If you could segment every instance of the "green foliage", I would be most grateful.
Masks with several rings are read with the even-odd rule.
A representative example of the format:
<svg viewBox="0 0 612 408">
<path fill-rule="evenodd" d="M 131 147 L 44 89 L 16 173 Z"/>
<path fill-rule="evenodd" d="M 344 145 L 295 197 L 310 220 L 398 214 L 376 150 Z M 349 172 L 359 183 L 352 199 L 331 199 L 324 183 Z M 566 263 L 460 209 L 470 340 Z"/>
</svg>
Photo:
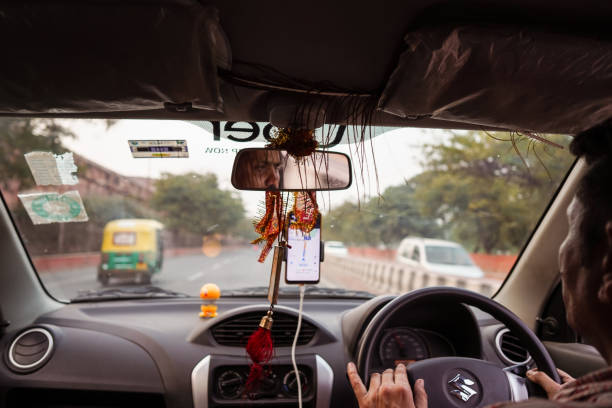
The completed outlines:
<svg viewBox="0 0 612 408">
<path fill-rule="evenodd" d="M 165 225 L 171 229 L 187 231 L 199 235 L 206 235 L 218 233 L 224 234 L 232 232 L 241 225 L 241 221 L 245 218 L 243 205 L 240 199 L 233 196 L 231 192 L 219 189 L 216 174 L 205 174 L 189 173 L 182 175 L 164 174 L 160 180 L 156 181 L 156 191 L 152 200 L 152 207 L 164 215 Z"/>
<path fill-rule="evenodd" d="M 433 238 L 440 236 L 441 232 L 435 220 L 431 217 L 422 216 L 417 205 L 414 188 L 408 184 L 387 188 L 380 198 L 373 199 L 361 205 L 361 209 L 356 203 L 346 202 L 333 210 L 323 220 L 324 236 L 329 240 L 339 240 L 349 244 L 366 244 L 376 246 L 380 244 L 390 245 L 397 242 L 406 236 L 413 235 Z"/>
<path fill-rule="evenodd" d="M 560 149 L 526 137 L 506 133 L 463 132 L 453 134 L 446 142 L 424 145 L 423 172 L 401 185 L 387 188 L 380 198 L 374 198 L 362 204 L 360 211 L 356 203 L 346 202 L 333 210 L 325 217 L 323 225 L 326 239 L 373 246 L 397 244 L 405 236 L 416 236 L 448 239 L 459 242 L 472 252 L 516 252 L 521 248 L 573 160 L 567 149 Z M 546 139 L 563 146 L 569 143 L 570 137 L 557 135 L 542 135 Z"/>
<path fill-rule="evenodd" d="M 73 136 L 72 132 L 57 121 L 52 119 L 10 118 L 0 118 L 0 155 L 3 159 L 0 163 L 0 172 L 3 180 L 18 181 L 22 189 L 36 185 L 23 155 L 32 151 L 49 151 L 55 153 L 63 153 L 64 149 L 61 143 L 61 138 Z"/>
<path fill-rule="evenodd" d="M 253 220 L 246 217 L 239 220 L 235 226 L 231 230 L 232 234 L 236 237 L 238 237 L 250 242 L 258 238 L 260 236 L 255 232 L 254 225 L 254 220 Z"/>
<path fill-rule="evenodd" d="M 420 204 L 421 212 L 424 216 L 437 218 L 442 223 L 446 238 L 460 242 L 473 252 L 514 252 L 520 249 L 573 160 L 567 151 L 515 134 L 469 132 L 462 134 L 456 134 L 446 143 L 425 146 L 424 172 L 412 180 L 415 184 L 415 197 Z M 546 139 L 563 146 L 568 144 L 570 137 L 557 135 L 543 135 Z"/>
</svg>

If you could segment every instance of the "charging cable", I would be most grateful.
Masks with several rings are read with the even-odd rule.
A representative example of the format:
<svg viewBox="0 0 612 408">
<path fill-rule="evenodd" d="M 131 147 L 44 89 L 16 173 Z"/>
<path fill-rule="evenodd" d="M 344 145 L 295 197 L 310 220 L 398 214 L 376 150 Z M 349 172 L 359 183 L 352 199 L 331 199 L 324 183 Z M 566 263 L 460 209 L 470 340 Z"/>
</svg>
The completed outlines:
<svg viewBox="0 0 612 408">
<path fill-rule="evenodd" d="M 297 326 L 293 342 L 291 351 L 291 355 L 293 367 L 295 374 L 297 383 L 298 397 L 298 407 L 302 408 L 302 392 L 301 381 L 296 361 L 296 357 L 295 355 L 297 342 L 301 328 L 302 318 L 303 302 L 304 298 L 305 288 L 304 284 L 299 284 L 299 309 Z"/>
</svg>

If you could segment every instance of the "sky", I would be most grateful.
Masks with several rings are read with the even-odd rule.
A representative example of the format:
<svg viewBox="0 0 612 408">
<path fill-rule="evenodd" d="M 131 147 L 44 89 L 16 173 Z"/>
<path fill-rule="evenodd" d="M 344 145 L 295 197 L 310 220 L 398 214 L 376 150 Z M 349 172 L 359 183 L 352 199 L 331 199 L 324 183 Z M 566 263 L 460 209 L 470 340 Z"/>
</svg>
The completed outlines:
<svg viewBox="0 0 612 408">
<path fill-rule="evenodd" d="M 180 121 L 146 120 L 121 120 L 108 129 L 104 121 L 67 120 L 63 123 L 72 130 L 77 137 L 63 139 L 63 144 L 70 150 L 122 175 L 158 178 L 164 173 L 181 174 L 190 172 L 203 173 L 212 172 L 218 175 L 220 188 L 235 191 L 230 182 L 233 160 L 238 149 L 249 147 L 262 147 L 267 143 L 261 135 L 251 142 L 238 142 L 227 139 L 232 133 L 224 131 L 223 122 L 220 140 L 214 140 L 212 126 L 206 121 L 207 129 L 192 123 Z M 348 200 L 356 202 L 358 198 L 358 189 L 361 197 L 375 196 L 378 189 L 381 193 L 389 186 L 401 184 L 421 171 L 420 160 L 423 144 L 441 141 L 449 137 L 449 131 L 410 128 L 394 129 L 378 129 L 379 135 L 366 142 L 365 150 L 368 166 L 364 173 L 364 180 L 360 180 L 359 161 L 355 146 L 342 143 L 329 149 L 349 154 L 358 173 L 358 180 L 354 174 L 353 186 L 347 190 L 319 193 L 318 197 L 323 212 Z M 133 158 L 128 145 L 128 140 L 186 140 L 190 158 Z M 248 215 L 254 216 L 263 197 L 263 192 L 243 192 L 237 192 L 242 199 Z M 378 176 L 378 188 L 372 164 L 374 163 L 370 142 L 376 153 L 374 157 Z M 246 133 L 233 133 L 236 137 Z M 234 127 L 240 127 L 238 122 Z"/>
</svg>

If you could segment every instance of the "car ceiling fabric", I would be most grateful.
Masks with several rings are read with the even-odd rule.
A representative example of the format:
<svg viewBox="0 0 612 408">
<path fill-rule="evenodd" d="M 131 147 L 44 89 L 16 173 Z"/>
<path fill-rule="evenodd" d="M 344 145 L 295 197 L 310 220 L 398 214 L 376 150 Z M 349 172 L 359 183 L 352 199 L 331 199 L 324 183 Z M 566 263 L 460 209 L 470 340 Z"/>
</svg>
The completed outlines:
<svg viewBox="0 0 612 408">
<path fill-rule="evenodd" d="M 402 54 L 399 62 L 379 100 L 378 107 L 388 113 L 404 117 L 430 114 L 432 118 L 507 128 L 515 130 L 573 134 L 599 123 L 612 116 L 612 44 L 592 38 L 527 30 L 515 27 L 453 26 L 424 29 L 407 34 L 405 38 L 407 48 Z"/>
<path fill-rule="evenodd" d="M 197 0 L 123 2 L 113 1 L 85 2 L 11 2 L 0 5 L 0 36 L 2 45 L 3 61 L 0 65 L 0 113 L 51 113 L 133 111 L 149 109 L 163 109 L 165 105 L 179 105 L 180 109 L 201 109 L 222 112 L 223 102 L 219 89 L 217 68 L 230 69 L 230 51 L 218 21 L 218 14 L 215 8 L 202 6 Z"/>
</svg>

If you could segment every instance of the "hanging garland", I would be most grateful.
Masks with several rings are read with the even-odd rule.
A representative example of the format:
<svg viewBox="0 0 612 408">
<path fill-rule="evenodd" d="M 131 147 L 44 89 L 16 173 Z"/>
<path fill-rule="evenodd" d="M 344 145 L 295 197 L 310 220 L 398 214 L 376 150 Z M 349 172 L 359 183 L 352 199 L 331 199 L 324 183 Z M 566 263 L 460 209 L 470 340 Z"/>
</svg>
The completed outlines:
<svg viewBox="0 0 612 408">
<path fill-rule="evenodd" d="M 289 155 L 297 159 L 309 156 L 315 151 L 318 146 L 318 143 L 314 137 L 314 130 L 306 129 L 278 128 L 274 133 L 269 143 L 265 146 L 272 149 L 282 149 L 287 151 Z"/>
<path fill-rule="evenodd" d="M 284 217 L 283 200 L 281 192 L 273 191 L 266 191 L 265 196 L 265 212 L 259 221 L 255 223 L 255 230 L 260 236 L 251 243 L 254 244 L 258 244 L 261 242 L 266 242 L 258 259 L 258 262 L 263 263 L 268 254 L 284 227 Z"/>
<path fill-rule="evenodd" d="M 316 197 L 316 191 L 302 191 L 300 192 L 294 192 L 294 198 L 292 211 L 294 215 L 295 219 L 289 224 L 289 228 L 301 230 L 304 234 L 309 234 L 315 226 L 319 213 Z"/>
</svg>

